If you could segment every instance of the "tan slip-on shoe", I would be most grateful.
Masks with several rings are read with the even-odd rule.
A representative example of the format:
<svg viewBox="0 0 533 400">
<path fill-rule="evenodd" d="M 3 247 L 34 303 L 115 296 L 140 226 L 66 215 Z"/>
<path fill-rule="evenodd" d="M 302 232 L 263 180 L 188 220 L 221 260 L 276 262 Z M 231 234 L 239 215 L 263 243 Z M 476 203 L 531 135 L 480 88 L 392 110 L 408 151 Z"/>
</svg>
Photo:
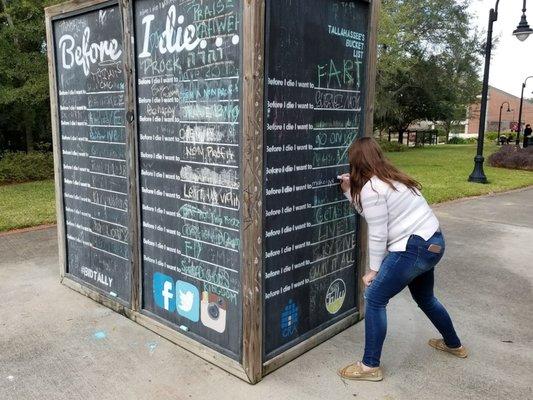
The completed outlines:
<svg viewBox="0 0 533 400">
<path fill-rule="evenodd" d="M 370 371 L 364 371 L 361 363 L 360 362 L 351 364 L 337 371 L 339 376 L 344 379 L 366 381 L 379 381 L 383 380 L 383 375 L 381 367 L 374 368 Z"/>
<path fill-rule="evenodd" d="M 461 358 L 465 358 L 468 356 L 468 352 L 466 348 L 462 346 L 458 348 L 450 348 L 445 344 L 443 339 L 430 339 L 428 343 L 430 346 L 438 350 L 449 353 L 457 357 Z"/>
</svg>

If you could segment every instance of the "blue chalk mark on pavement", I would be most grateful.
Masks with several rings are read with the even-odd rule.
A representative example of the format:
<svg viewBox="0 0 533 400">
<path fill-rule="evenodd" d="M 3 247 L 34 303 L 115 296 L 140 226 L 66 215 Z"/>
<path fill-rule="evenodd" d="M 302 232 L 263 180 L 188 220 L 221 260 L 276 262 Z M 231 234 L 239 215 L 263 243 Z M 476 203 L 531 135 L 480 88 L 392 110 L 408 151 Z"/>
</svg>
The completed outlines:
<svg viewBox="0 0 533 400">
<path fill-rule="evenodd" d="M 102 340 L 106 338 L 107 336 L 106 332 L 102 331 L 98 331 L 93 334 L 94 339 L 98 340 Z"/>
<path fill-rule="evenodd" d="M 152 355 L 154 353 L 157 346 L 157 342 L 149 342 L 146 344 L 149 350 L 150 355 Z"/>
</svg>

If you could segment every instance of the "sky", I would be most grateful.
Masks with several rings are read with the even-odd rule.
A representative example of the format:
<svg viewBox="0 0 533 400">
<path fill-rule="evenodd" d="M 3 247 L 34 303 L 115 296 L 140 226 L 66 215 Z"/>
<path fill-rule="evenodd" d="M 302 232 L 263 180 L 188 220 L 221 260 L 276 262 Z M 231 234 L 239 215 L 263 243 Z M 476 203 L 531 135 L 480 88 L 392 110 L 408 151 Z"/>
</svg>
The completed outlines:
<svg viewBox="0 0 533 400">
<path fill-rule="evenodd" d="M 490 85 L 520 97 L 522 83 L 526 77 L 533 75 L 533 34 L 523 43 L 511 34 L 516 28 L 521 19 L 523 0 L 500 0 L 498 20 L 494 25 L 494 36 L 500 39 L 493 51 L 490 73 Z M 497 0 L 471 0 L 471 10 L 474 15 L 478 26 L 486 34 L 488 24 L 489 10 L 495 6 Z M 533 27 L 533 0 L 529 0 L 527 15 L 529 24 Z M 525 93 L 525 97 L 533 97 L 533 77 L 528 83 Z M 483 73 L 484 63 L 480 67 L 480 77 Z"/>
</svg>

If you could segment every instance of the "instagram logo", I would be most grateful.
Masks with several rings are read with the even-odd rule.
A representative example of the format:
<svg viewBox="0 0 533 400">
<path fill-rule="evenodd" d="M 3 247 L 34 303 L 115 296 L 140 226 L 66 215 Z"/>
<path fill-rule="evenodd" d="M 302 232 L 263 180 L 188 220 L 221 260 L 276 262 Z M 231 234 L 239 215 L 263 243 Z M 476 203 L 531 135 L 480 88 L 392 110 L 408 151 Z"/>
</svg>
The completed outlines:
<svg viewBox="0 0 533 400">
<path fill-rule="evenodd" d="M 204 291 L 202 294 L 201 307 L 201 321 L 203 325 L 220 333 L 224 333 L 226 325 L 226 315 L 227 305 L 225 300 L 215 294 Z"/>
</svg>

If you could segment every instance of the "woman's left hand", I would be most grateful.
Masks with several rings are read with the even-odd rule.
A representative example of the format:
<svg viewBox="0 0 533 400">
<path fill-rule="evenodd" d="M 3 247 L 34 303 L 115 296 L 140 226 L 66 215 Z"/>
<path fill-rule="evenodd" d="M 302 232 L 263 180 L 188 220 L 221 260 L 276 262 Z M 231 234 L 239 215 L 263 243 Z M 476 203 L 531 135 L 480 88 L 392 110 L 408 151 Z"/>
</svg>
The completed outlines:
<svg viewBox="0 0 533 400">
<path fill-rule="evenodd" d="M 371 270 L 365 274 L 362 279 L 366 287 L 370 286 L 370 285 L 377 275 L 377 272 L 372 270 Z"/>
</svg>

